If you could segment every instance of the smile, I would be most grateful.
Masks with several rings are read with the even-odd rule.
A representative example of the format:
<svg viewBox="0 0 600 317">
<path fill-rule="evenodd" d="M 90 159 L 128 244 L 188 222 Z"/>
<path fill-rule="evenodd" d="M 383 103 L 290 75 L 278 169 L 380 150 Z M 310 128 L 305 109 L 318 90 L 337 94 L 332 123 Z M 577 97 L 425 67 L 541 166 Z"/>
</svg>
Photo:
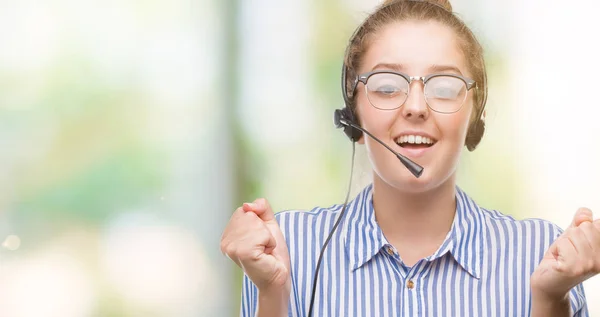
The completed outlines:
<svg viewBox="0 0 600 317">
<path fill-rule="evenodd" d="M 403 148 L 428 148 L 435 144 L 437 140 L 425 136 L 409 134 L 410 135 L 402 135 L 398 137 L 394 140 L 396 144 Z"/>
</svg>

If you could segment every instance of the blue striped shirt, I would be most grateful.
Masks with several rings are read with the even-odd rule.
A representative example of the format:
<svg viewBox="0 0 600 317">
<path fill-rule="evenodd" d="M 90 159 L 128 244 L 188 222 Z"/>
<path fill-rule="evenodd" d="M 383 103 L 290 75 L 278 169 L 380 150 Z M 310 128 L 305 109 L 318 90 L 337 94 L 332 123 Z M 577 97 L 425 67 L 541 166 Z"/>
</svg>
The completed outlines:
<svg viewBox="0 0 600 317">
<path fill-rule="evenodd" d="M 411 267 L 406 266 L 395 249 L 386 239 L 376 221 L 372 201 L 372 185 L 369 185 L 348 204 L 348 210 L 325 251 L 319 275 L 313 316 L 529 316 L 531 307 L 530 288 L 530 277 L 549 246 L 563 231 L 555 225 L 542 219 L 530 219 L 519 221 L 495 211 L 481 208 L 457 186 L 456 191 L 457 209 L 451 229 L 441 246 L 433 255 L 421 260 Z M 292 285 L 288 316 L 307 316 L 313 277 L 320 250 L 342 208 L 341 204 L 327 208 L 316 208 L 310 211 L 285 211 L 275 214 L 286 239 L 290 253 Z M 244 276 L 242 295 L 241 317 L 255 316 L 257 301 L 257 289 L 248 278 Z M 583 286 L 579 285 L 569 293 L 573 316 L 588 316 Z"/>
</svg>

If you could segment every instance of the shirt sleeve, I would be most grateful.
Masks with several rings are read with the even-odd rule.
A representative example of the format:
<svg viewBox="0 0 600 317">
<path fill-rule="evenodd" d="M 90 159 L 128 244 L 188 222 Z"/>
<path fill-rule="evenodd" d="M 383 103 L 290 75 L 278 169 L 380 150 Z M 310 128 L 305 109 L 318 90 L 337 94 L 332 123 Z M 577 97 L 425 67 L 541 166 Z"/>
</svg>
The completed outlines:
<svg viewBox="0 0 600 317">
<path fill-rule="evenodd" d="M 254 317 L 256 313 L 257 304 L 258 296 L 258 291 L 254 283 L 250 280 L 246 274 L 244 274 L 242 285 L 242 292 L 240 317 Z"/>
<path fill-rule="evenodd" d="M 579 284 L 570 291 L 570 299 L 571 309 L 574 317 L 589 317 L 589 315 L 583 284 Z"/>
</svg>

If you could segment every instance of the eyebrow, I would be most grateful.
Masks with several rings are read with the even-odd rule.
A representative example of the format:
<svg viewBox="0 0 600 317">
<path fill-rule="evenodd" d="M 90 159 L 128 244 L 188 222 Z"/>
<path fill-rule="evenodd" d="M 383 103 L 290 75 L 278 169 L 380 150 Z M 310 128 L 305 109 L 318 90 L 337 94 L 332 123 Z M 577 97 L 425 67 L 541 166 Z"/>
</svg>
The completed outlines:
<svg viewBox="0 0 600 317">
<path fill-rule="evenodd" d="M 453 65 L 439 65 L 435 64 L 429 67 L 429 73 L 434 73 L 453 72 L 458 74 L 462 76 L 463 75 L 459 68 Z M 378 69 L 388 69 L 400 72 L 404 69 L 404 65 L 395 63 L 379 63 L 373 67 L 371 71 Z"/>
<path fill-rule="evenodd" d="M 433 72 L 448 72 L 448 71 L 457 73 L 462 76 L 463 75 L 459 68 L 453 65 L 432 65 L 429 69 Z"/>
</svg>

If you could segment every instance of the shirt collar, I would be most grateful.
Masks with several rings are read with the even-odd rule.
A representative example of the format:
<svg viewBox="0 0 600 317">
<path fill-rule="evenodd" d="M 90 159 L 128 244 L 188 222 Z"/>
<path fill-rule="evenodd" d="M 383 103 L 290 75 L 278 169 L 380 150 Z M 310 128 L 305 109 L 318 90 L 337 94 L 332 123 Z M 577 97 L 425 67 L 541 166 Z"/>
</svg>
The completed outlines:
<svg viewBox="0 0 600 317">
<path fill-rule="evenodd" d="M 439 249 L 431 256 L 425 260 L 432 261 L 449 253 L 462 268 L 475 278 L 480 278 L 484 243 L 484 225 L 483 214 L 477 204 L 458 187 L 456 187 L 456 199 L 457 203 L 456 214 L 451 229 Z M 372 200 L 372 184 L 364 189 L 357 197 L 348 204 L 344 224 L 345 245 L 348 253 L 351 270 L 358 269 L 376 255 L 388 242 L 376 221 Z"/>
<path fill-rule="evenodd" d="M 348 204 L 345 219 L 345 226 L 346 231 L 344 234 L 346 241 L 345 241 L 351 269 L 355 270 L 367 262 L 388 243 L 384 236 L 381 229 L 377 223 L 374 212 L 372 197 L 372 184 L 364 189 L 355 199 Z"/>
</svg>

